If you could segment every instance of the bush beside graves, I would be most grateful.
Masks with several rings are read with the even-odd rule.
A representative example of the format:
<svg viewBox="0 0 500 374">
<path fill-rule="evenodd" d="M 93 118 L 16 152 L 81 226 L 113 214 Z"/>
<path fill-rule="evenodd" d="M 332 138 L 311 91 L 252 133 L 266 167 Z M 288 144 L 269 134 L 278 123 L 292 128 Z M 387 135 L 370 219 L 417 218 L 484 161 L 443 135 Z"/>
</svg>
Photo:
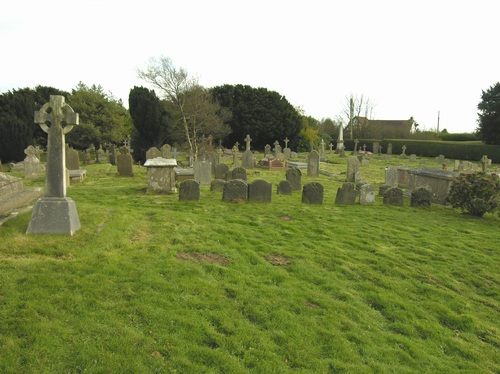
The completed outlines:
<svg viewBox="0 0 500 374">
<path fill-rule="evenodd" d="M 474 216 L 481 217 L 486 213 L 495 211 L 498 207 L 500 200 L 500 180 L 495 174 L 491 175 L 483 173 L 476 173 L 472 174 L 462 174 L 454 180 L 450 188 L 446 201 L 455 208 L 459 208 L 468 212 Z"/>
<path fill-rule="evenodd" d="M 406 145 L 406 155 L 415 154 L 422 157 L 436 157 L 441 154 L 450 159 L 456 159 L 470 161 L 480 161 L 483 155 L 487 155 L 495 163 L 500 163 L 500 146 L 496 145 L 487 145 L 477 142 L 467 142 L 433 141 L 429 141 L 402 139 L 386 139 L 381 141 L 373 139 L 359 139 L 358 150 L 366 143 L 366 150 L 372 152 L 373 143 L 378 141 L 382 147 L 382 153 L 386 153 L 387 147 L 389 143 L 393 146 L 392 154 L 397 155 L 402 153 L 402 147 Z M 352 150 L 354 147 L 354 140 L 344 140 L 346 150 Z"/>
</svg>

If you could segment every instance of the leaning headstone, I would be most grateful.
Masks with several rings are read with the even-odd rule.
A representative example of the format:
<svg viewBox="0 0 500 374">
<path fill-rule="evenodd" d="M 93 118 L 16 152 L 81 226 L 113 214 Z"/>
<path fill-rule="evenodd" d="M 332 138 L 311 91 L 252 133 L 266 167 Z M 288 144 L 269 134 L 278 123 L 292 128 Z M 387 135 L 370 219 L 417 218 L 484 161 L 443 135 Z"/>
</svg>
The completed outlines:
<svg viewBox="0 0 500 374">
<path fill-rule="evenodd" d="M 354 183 L 360 180 L 360 163 L 358 157 L 354 156 L 350 156 L 347 161 L 347 180 L 345 181 L 349 182 Z"/>
<path fill-rule="evenodd" d="M 31 145 L 26 148 L 24 152 L 26 156 L 24 160 L 24 172 L 25 178 L 37 178 L 40 174 L 42 170 L 42 166 L 39 159 L 36 155 L 36 148 Z"/>
<path fill-rule="evenodd" d="M 231 179 L 240 179 L 245 181 L 247 180 L 247 176 L 246 169 L 242 167 L 237 167 L 233 169 L 231 173 Z"/>
<path fill-rule="evenodd" d="M 390 187 L 385 193 L 383 199 L 383 203 L 387 205 L 403 206 L 404 204 L 403 195 L 403 191 L 401 188 L 397 187 Z"/>
<path fill-rule="evenodd" d="M 361 205 L 373 205 L 375 200 L 375 190 L 373 186 L 369 184 L 365 184 L 360 187 L 360 196 L 359 201 Z"/>
<path fill-rule="evenodd" d="M 224 188 L 224 185 L 227 183 L 226 180 L 220 179 L 215 179 L 211 181 L 210 190 L 213 191 L 217 191 L 222 192 Z"/>
<path fill-rule="evenodd" d="M 411 192 L 410 205 L 413 207 L 428 207 L 431 205 L 432 193 L 431 189 L 427 187 L 419 187 L 417 188 Z"/>
<path fill-rule="evenodd" d="M 335 204 L 342 205 L 351 205 L 355 204 L 357 194 L 356 190 L 356 186 L 354 183 L 350 182 L 346 182 L 341 185 L 343 186 L 338 188 L 336 198 L 335 200 Z"/>
<path fill-rule="evenodd" d="M 201 184 L 210 184 L 211 180 L 212 170 L 211 162 L 207 161 L 196 161 L 194 164 L 194 180 L 200 183 Z"/>
<path fill-rule="evenodd" d="M 277 193 L 280 195 L 292 195 L 293 187 L 292 189 L 292 184 L 287 180 L 281 180 L 277 187 Z"/>
<path fill-rule="evenodd" d="M 319 174 L 319 162 L 320 158 L 319 154 L 316 150 L 312 150 L 309 154 L 308 156 L 307 169 L 307 176 L 312 177 L 317 177 Z"/>
<path fill-rule="evenodd" d="M 318 182 L 311 182 L 303 186 L 302 199 L 302 203 L 311 204 L 323 204 L 324 189 L 323 185 Z"/>
<path fill-rule="evenodd" d="M 293 190 L 300 191 L 302 188 L 302 173 L 299 168 L 296 167 L 292 167 L 286 171 L 286 180 L 290 182 L 291 185 Z"/>
<path fill-rule="evenodd" d="M 248 186 L 245 180 L 238 179 L 234 179 L 225 183 L 222 196 L 222 200 L 225 202 L 240 202 L 248 200 Z"/>
<path fill-rule="evenodd" d="M 58 95 L 51 95 L 49 102 L 44 104 L 39 111 L 35 111 L 34 120 L 48 135 L 46 185 L 46 195 L 38 200 L 33 209 L 32 215 L 26 233 L 40 234 L 44 233 L 73 235 L 81 226 L 75 203 L 71 198 L 66 197 L 66 189 L 65 136 L 79 121 L 79 117 L 65 101 L 65 97 Z"/>
<path fill-rule="evenodd" d="M 261 179 L 258 179 L 248 184 L 248 200 L 255 202 L 263 202 L 270 203 L 272 195 L 272 185 L 271 183 Z"/>
<path fill-rule="evenodd" d="M 122 146 L 119 150 L 120 154 L 117 156 L 116 161 L 117 169 L 119 177 L 120 176 L 129 177 L 133 177 L 133 160 L 131 154 L 130 156 L 129 150 L 126 146 Z"/>
<path fill-rule="evenodd" d="M 160 157 L 162 157 L 162 153 L 161 152 L 158 148 L 154 147 L 152 147 L 148 149 L 146 153 L 146 159 L 152 159 Z"/>
<path fill-rule="evenodd" d="M 215 179 L 219 179 L 226 180 L 227 178 L 228 173 L 230 169 L 228 165 L 226 164 L 218 164 L 217 166 L 216 164 L 214 171 Z"/>
<path fill-rule="evenodd" d="M 186 179 L 180 183 L 179 188 L 179 201 L 200 201 L 200 183 L 192 179 Z"/>
</svg>

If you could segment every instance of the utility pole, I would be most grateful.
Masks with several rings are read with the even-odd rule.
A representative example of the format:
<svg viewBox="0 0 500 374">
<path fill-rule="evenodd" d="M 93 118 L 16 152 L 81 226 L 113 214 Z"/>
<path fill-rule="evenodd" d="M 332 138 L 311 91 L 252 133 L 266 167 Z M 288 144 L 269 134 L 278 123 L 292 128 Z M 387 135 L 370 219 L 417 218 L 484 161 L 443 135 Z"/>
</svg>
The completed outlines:
<svg viewBox="0 0 500 374">
<path fill-rule="evenodd" d="M 437 133 L 439 134 L 440 118 L 440 111 L 438 111 L 437 127 Z"/>
</svg>

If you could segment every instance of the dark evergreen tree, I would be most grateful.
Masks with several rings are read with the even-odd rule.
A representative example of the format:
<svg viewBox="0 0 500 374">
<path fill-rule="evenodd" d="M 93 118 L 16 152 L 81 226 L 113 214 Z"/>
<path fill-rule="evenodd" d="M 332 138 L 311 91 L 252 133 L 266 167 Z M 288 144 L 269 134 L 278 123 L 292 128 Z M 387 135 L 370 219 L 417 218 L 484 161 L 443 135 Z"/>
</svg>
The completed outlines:
<svg viewBox="0 0 500 374">
<path fill-rule="evenodd" d="M 289 147 L 296 148 L 298 144 L 301 127 L 301 120 L 300 115 L 294 107 L 287 101 L 285 97 L 274 91 L 270 91 L 265 88 L 255 88 L 245 85 L 223 85 L 211 89 L 212 96 L 220 105 L 232 113 L 232 117 L 228 122 L 231 128 L 231 133 L 225 140 L 226 146 L 231 147 L 236 142 L 243 143 L 247 133 L 252 139 L 252 149 L 264 149 L 266 144 L 272 145 L 277 139 L 283 146 L 283 141 L 286 137 L 290 140 Z"/>
<path fill-rule="evenodd" d="M 169 114 L 165 111 L 164 106 L 160 101 L 153 90 L 148 90 L 147 88 L 135 86 L 130 92 L 129 97 L 129 109 L 132 119 L 134 127 L 134 131 L 132 139 L 132 144 L 134 151 L 134 159 L 143 163 L 146 159 L 145 155 L 147 150 L 151 147 L 161 147 L 164 143 L 168 141 L 168 132 Z"/>
<path fill-rule="evenodd" d="M 498 82 L 486 91 L 482 91 L 481 101 L 478 105 L 479 113 L 478 127 L 477 129 L 479 138 L 486 144 L 500 145 L 500 82 Z"/>
</svg>

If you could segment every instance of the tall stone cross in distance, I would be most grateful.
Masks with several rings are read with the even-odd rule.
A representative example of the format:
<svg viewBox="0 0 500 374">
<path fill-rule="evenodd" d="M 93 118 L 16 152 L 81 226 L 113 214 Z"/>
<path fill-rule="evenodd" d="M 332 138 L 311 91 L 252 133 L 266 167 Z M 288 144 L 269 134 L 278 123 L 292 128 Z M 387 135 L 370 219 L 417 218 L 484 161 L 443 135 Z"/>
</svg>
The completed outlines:
<svg viewBox="0 0 500 374">
<path fill-rule="evenodd" d="M 50 101 L 42 106 L 40 110 L 34 113 L 34 120 L 48 135 L 46 177 L 46 189 L 45 196 L 39 199 L 34 206 L 27 232 L 37 234 L 43 233 L 58 234 L 67 234 L 71 235 L 80 228 L 80 222 L 74 201 L 66 196 L 66 176 L 65 153 L 65 136 L 79 121 L 79 117 L 65 101 L 65 97 L 58 95 L 50 95 Z"/>
<path fill-rule="evenodd" d="M 245 137 L 246 145 L 246 150 L 250 150 L 250 142 L 253 140 L 249 137 L 251 136 L 247 134 L 246 139 Z"/>
<path fill-rule="evenodd" d="M 287 137 L 284 139 L 285 144 L 285 148 L 288 148 L 288 144 L 289 140 Z"/>
</svg>

